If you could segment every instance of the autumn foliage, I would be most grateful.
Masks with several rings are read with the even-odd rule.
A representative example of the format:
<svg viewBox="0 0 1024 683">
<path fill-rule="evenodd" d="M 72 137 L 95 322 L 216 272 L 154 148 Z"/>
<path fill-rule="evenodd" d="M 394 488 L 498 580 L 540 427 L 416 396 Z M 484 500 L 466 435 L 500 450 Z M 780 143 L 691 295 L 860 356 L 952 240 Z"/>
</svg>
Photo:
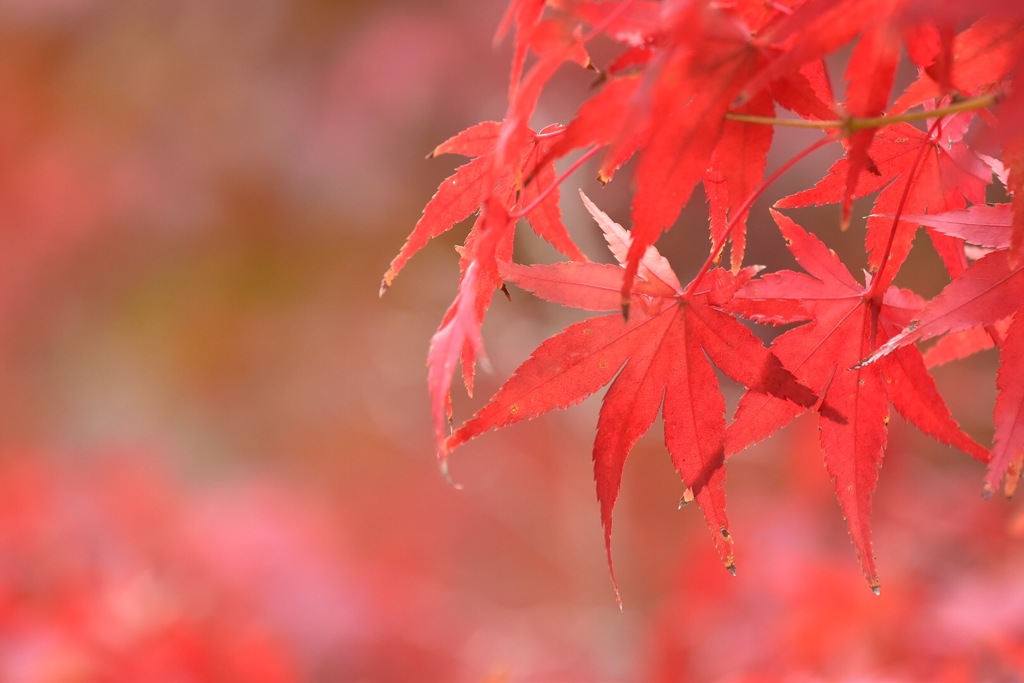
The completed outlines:
<svg viewBox="0 0 1024 683">
<path fill-rule="evenodd" d="M 439 188 L 383 278 L 382 295 L 415 252 L 457 224 L 474 216 L 461 252 L 459 289 L 430 343 L 428 379 L 437 448 L 443 465 L 454 448 L 486 432 L 576 404 L 606 386 L 593 447 L 594 476 L 610 560 L 613 511 L 626 457 L 662 413 L 666 448 L 685 486 L 683 504 L 695 500 L 711 530 L 719 559 L 732 571 L 736 563 L 726 510 L 726 461 L 811 410 L 817 418 L 821 453 L 869 586 L 879 589 L 869 516 L 884 455 L 891 408 L 931 437 L 987 464 L 983 491 L 1012 494 L 1020 475 L 1024 443 L 1024 171 L 1024 89 L 1015 86 L 1024 13 L 1015 3 L 905 0 L 567 1 L 512 0 L 497 35 L 514 34 L 507 109 L 501 119 L 471 126 L 432 151 L 469 158 Z M 563 329 L 535 349 L 489 401 L 465 422 L 453 420 L 450 392 L 458 366 L 469 394 L 483 350 L 480 331 L 495 294 L 509 283 L 556 304 L 600 314 Z M 1000 354 L 992 445 L 986 448 L 959 428 L 930 374 L 930 367 L 994 346 Z M 565 226 L 561 216 L 567 178 L 581 168 L 602 180 L 632 183 L 632 206 L 626 231 L 586 196 L 579 197 L 603 233 L 615 263 L 591 262 L 572 239 L 593 225 Z M 561 70 L 594 81 L 588 97 L 566 123 L 535 122 L 537 105 Z M 927 235 L 949 283 L 930 301 L 900 284 L 900 271 Z M 820 182 L 789 196 L 772 196 L 773 183 L 806 155 L 825 146 L 837 159 Z M 745 248 L 749 229 L 780 231 L 799 269 L 767 272 Z M 696 249 L 710 249 L 704 266 L 691 274 L 675 271 L 654 244 L 669 229 L 682 232 Z M 514 233 L 521 220 L 567 258 L 559 264 L 521 264 L 513 258 Z M 808 146 L 768 173 L 776 127 L 808 128 Z M 846 228 L 862 234 L 868 269 L 844 263 L 828 245 Z M 813 205 L 836 205 L 829 223 L 801 227 L 785 211 Z M 730 421 L 715 368 L 746 389 Z M 682 209 L 703 190 L 706 221 L 676 225 Z M 766 348 L 749 323 L 787 326 Z M 774 202 L 770 220 L 749 214 L 753 202 L 764 195 Z M 592 45 L 615 45 L 612 58 L 591 62 Z M 853 201 L 872 201 L 866 221 L 853 215 Z M 924 354 L 917 342 L 938 338 Z M 901 73 L 909 85 L 893 90 Z"/>
</svg>

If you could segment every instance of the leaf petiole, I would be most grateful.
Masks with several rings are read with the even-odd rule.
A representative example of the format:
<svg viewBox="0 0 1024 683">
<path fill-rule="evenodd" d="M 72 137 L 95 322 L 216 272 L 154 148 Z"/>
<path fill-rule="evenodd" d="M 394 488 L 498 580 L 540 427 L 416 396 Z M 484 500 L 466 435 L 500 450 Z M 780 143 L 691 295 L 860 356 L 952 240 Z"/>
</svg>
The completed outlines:
<svg viewBox="0 0 1024 683">
<path fill-rule="evenodd" d="M 891 116 L 840 119 L 816 121 L 800 119 L 785 119 L 727 112 L 726 119 L 741 122 L 784 127 L 820 129 L 838 129 L 850 133 L 865 129 L 879 128 L 898 123 L 908 123 L 951 115 L 962 112 L 983 109 L 992 105 L 999 99 L 999 93 L 994 92 L 988 94 L 962 100 L 942 108 L 930 110 L 922 110 Z"/>
<path fill-rule="evenodd" d="M 722 251 L 732 231 L 738 223 L 740 218 L 766 189 L 794 165 L 809 154 L 835 140 L 835 136 L 828 136 L 818 140 L 794 156 L 776 170 L 738 207 L 720 238 L 713 244 L 711 252 L 701 269 L 683 293 L 683 298 L 689 297 L 694 292 L 706 273 L 710 270 Z"/>
<path fill-rule="evenodd" d="M 553 181 L 551 185 L 540 192 L 537 197 L 526 206 L 509 214 L 509 218 L 513 220 L 517 220 L 524 217 L 548 197 L 552 191 L 561 185 L 565 179 L 573 173 L 588 160 L 596 154 L 601 148 L 600 146 L 594 146 L 573 163 L 566 171 Z"/>
</svg>

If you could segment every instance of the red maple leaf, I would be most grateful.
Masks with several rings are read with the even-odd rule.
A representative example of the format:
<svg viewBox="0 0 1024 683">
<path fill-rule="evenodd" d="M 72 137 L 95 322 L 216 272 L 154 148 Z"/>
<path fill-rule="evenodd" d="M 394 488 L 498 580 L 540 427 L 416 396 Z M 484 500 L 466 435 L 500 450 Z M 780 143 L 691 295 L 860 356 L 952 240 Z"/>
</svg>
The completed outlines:
<svg viewBox="0 0 1024 683">
<path fill-rule="evenodd" d="M 1015 219 L 1010 248 L 1012 260 L 1018 260 L 1024 250 L 1024 139 L 1018 132 L 1017 122 L 1024 113 L 1024 96 L 1007 85 L 1007 78 L 1024 66 L 1024 53 L 1019 44 L 1024 10 L 1013 3 L 986 3 L 985 10 L 993 12 L 993 16 L 984 17 L 949 41 L 947 64 L 943 64 L 943 76 L 936 78 L 932 69 L 922 69 L 919 79 L 908 87 L 894 105 L 893 112 L 899 113 L 914 105 L 921 104 L 948 94 L 959 98 L 995 93 L 1003 94 L 1002 102 L 994 111 L 996 119 L 988 121 L 994 126 L 987 133 L 988 137 L 999 141 L 1003 149 L 1002 161 L 1009 172 L 1004 180 L 1013 197 Z M 979 10 L 965 3 L 959 10 L 970 16 Z"/>
<path fill-rule="evenodd" d="M 1001 345 L 1011 320 L 1006 318 L 993 325 L 985 325 L 966 329 L 959 332 L 950 333 L 940 338 L 924 352 L 924 359 L 927 367 L 932 368 L 969 356 L 979 351 L 995 347 Z"/>
<path fill-rule="evenodd" d="M 773 81 L 790 76 L 802 67 L 831 53 L 855 38 L 865 25 L 879 20 L 879 5 L 882 0 L 810 0 L 804 3 L 797 3 L 796 11 L 783 12 L 756 37 L 754 42 L 769 58 L 768 64 L 743 88 L 744 99 L 756 93 Z"/>
<path fill-rule="evenodd" d="M 862 34 L 854 49 L 846 71 L 848 81 L 846 109 L 849 115 L 860 118 L 879 116 L 885 111 L 899 59 L 899 42 L 896 27 L 887 20 L 872 22 Z M 864 170 L 878 171 L 868 153 L 876 134 L 875 127 L 853 131 L 847 141 L 846 166 L 846 177 L 841 204 L 841 227 L 849 225 L 853 194 L 858 184 L 858 179 Z M 889 12 L 898 4 L 898 0 L 881 3 L 887 6 L 878 8 Z"/>
<path fill-rule="evenodd" d="M 870 360 L 885 359 L 889 354 L 903 352 L 911 343 L 948 333 L 965 331 L 989 325 L 988 336 L 1000 344 L 1001 365 L 997 378 L 998 395 L 995 408 L 995 437 L 985 487 L 991 493 L 1005 479 L 1005 491 L 1009 496 L 1016 486 L 1024 453 L 1024 315 L 1021 311 L 1024 300 L 1024 262 L 1013 263 L 1009 249 L 1013 216 L 1009 203 L 992 207 L 974 206 L 967 210 L 914 218 L 932 227 L 976 243 L 1000 247 L 975 262 L 949 284 L 915 316 L 911 323 L 879 349 Z M 1011 315 L 1011 320 L 1004 332 L 1000 332 L 1001 321 Z M 976 338 L 973 342 L 980 349 L 982 341 Z"/>
<path fill-rule="evenodd" d="M 553 67 L 565 60 L 572 60 L 584 66 L 589 65 L 589 58 L 582 44 L 573 33 L 574 29 L 569 22 L 570 17 L 544 19 L 545 0 L 513 0 L 508 6 L 495 35 L 495 43 L 499 43 L 514 23 L 516 27 L 516 32 L 509 84 L 509 103 L 515 103 L 520 100 L 519 89 L 524 83 L 523 73 L 530 48 L 543 60 L 548 60 Z M 547 71 L 547 67 L 542 65 L 540 70 L 534 69 L 531 75 L 536 76 L 539 71 Z"/>
<path fill-rule="evenodd" d="M 1024 89 L 1012 87 L 1024 59 L 1018 38 L 1024 9 L 994 0 L 736 0 L 732 2 L 512 0 L 499 33 L 516 28 L 507 109 L 503 121 L 470 129 L 438 149 L 474 157 L 441 187 L 386 277 L 386 284 L 429 239 L 479 210 L 461 253 L 459 293 L 430 344 L 428 379 L 442 464 L 450 450 L 486 431 L 581 401 L 607 384 L 594 451 L 595 473 L 610 562 L 611 516 L 627 454 L 663 411 L 668 451 L 713 530 L 722 562 L 732 565 L 732 545 L 726 534 L 723 458 L 774 432 L 815 402 L 824 456 L 864 571 L 873 588 L 878 580 L 871 545 L 870 510 L 885 446 L 890 404 L 929 435 L 989 462 L 989 453 L 961 431 L 937 391 L 914 340 L 944 336 L 928 355 L 939 363 L 987 345 L 1001 348 L 995 443 L 987 480 L 990 489 L 1003 478 L 1011 491 L 1024 451 L 1024 319 L 1019 302 L 1024 289 L 1024 138 L 1017 129 L 1024 114 Z M 785 198 L 777 206 L 838 203 L 845 228 L 852 200 L 877 193 L 865 230 L 869 273 L 863 285 L 821 243 L 783 216 L 776 217 L 805 273 L 781 272 L 754 280 L 755 269 L 743 269 L 747 211 L 764 190 L 810 151 L 838 139 L 845 155 L 815 187 Z M 449 389 L 459 361 L 470 392 L 484 313 L 505 279 L 549 300 L 592 311 L 634 310 L 632 321 L 610 314 L 573 325 L 541 345 L 481 411 L 448 438 Z M 565 177 L 600 152 L 599 180 L 605 182 L 636 156 L 629 236 L 593 207 L 620 265 L 590 264 L 570 240 L 558 211 L 556 187 Z M 653 247 L 703 180 L 713 252 L 697 277 L 685 288 Z M 608 64 L 570 123 L 535 132 L 529 125 L 554 73 L 567 61 L 590 67 L 586 45 L 596 36 L 607 38 L 596 53 Z M 893 285 L 920 226 L 925 227 L 953 280 L 931 303 Z M 511 265 L 514 225 L 523 216 L 573 262 L 532 267 Z M 763 179 L 774 128 L 790 124 L 832 131 Z M 749 388 L 727 432 L 713 367 Z M 771 323 L 803 324 L 779 336 L 767 352 L 733 315 Z M 844 103 L 835 104 L 828 69 L 838 50 L 849 43 Z M 902 51 L 919 78 L 889 105 Z M 981 207 L 994 174 L 1012 195 L 1012 207 Z M 586 150 L 557 178 L 552 162 L 576 150 Z M 730 269 L 712 269 L 728 240 L 732 242 Z M 776 104 L 806 120 L 775 118 Z"/>
<path fill-rule="evenodd" d="M 471 157 L 471 161 L 461 166 L 450 176 L 443 181 L 424 209 L 421 217 L 385 274 L 381 286 L 382 293 L 388 288 L 410 259 L 432 239 L 442 234 L 480 210 L 490 196 L 501 197 L 508 206 L 530 206 L 543 190 L 549 191 L 525 216 L 536 232 L 564 254 L 574 259 L 584 258 L 562 224 L 558 188 L 549 189 L 556 175 L 553 163 L 543 161 L 551 143 L 545 135 L 529 131 L 516 168 L 495 177 L 490 156 L 504 132 L 501 122 L 482 122 L 463 131 L 436 147 L 429 156 L 456 154 Z M 523 177 L 535 178 L 525 189 L 521 181 Z"/>
<path fill-rule="evenodd" d="M 901 220 L 917 225 L 926 226 L 944 234 L 961 239 L 975 245 L 991 248 L 1008 248 L 1010 241 L 1010 228 L 1012 224 L 1012 212 L 1008 203 L 990 205 L 978 204 L 962 209 L 922 215 L 902 214 Z"/>
<path fill-rule="evenodd" d="M 773 129 L 769 126 L 732 121 L 727 121 L 702 179 L 709 205 L 712 244 L 721 244 L 727 232 L 732 241 L 731 264 L 734 273 L 741 267 L 745 248 L 745 236 L 748 207 L 739 217 L 734 214 L 762 184 L 767 156 L 773 137 Z M 740 108 L 736 112 L 771 117 L 775 112 L 771 97 L 766 93 L 762 93 Z"/>
<path fill-rule="evenodd" d="M 627 293 L 642 255 L 676 219 L 704 174 L 724 128 L 725 115 L 760 62 L 759 53 L 751 46 L 749 29 L 726 12 L 712 9 L 702 3 L 680 4 L 669 17 L 666 32 L 669 48 L 663 51 L 652 65 L 646 89 L 642 92 L 644 129 L 648 131 L 636 171 L 637 187 L 632 206 L 632 245 L 626 264 L 623 294 Z"/>
<path fill-rule="evenodd" d="M 548 81 L 566 60 L 585 66 L 590 64 L 578 26 L 569 26 L 570 16 L 548 22 L 542 21 L 544 3 L 536 0 L 514 0 L 498 32 L 499 39 L 514 20 L 517 30 L 507 113 L 501 123 L 485 122 L 460 133 L 434 150 L 434 154 L 455 153 L 476 157 L 443 182 L 383 278 L 380 290 L 382 296 L 407 261 L 430 240 L 478 210 L 479 214 L 461 251 L 459 291 L 432 340 L 428 354 L 428 390 L 432 398 L 435 434 L 443 469 L 445 465 L 443 444 L 446 424 L 451 420 L 450 389 L 457 359 L 461 360 L 466 391 L 472 396 L 476 359 L 481 350 L 480 327 L 496 288 L 501 286 L 497 262 L 510 260 L 515 219 L 525 216 L 537 233 L 570 258 L 585 259 L 568 234 L 561 220 L 556 175 L 548 147 L 554 127 L 535 133 L 527 124 Z M 528 47 L 538 53 L 538 59 L 523 76 Z"/>
<path fill-rule="evenodd" d="M 756 73 L 763 60 L 751 37 L 781 10 L 767 10 L 762 3 L 741 3 L 728 7 L 695 2 L 665 5 L 655 26 L 638 31 L 636 48 L 643 50 L 642 56 L 628 61 L 643 71 L 608 80 L 601 92 L 583 104 L 561 140 L 552 148 L 552 157 L 589 144 L 605 150 L 598 177 L 607 183 L 617 169 L 639 149 L 643 149 L 635 173 L 637 189 L 632 208 L 633 240 L 622 287 L 624 302 L 644 250 L 673 224 L 699 181 L 705 180 L 716 218 L 714 230 L 723 231 L 728 213 L 737 209 L 760 182 L 772 133 L 768 126 L 724 121 L 749 78 Z M 786 73 L 778 94 L 783 105 L 818 114 L 829 109 L 820 103 L 827 98 L 813 88 L 820 82 Z M 771 97 L 754 94 L 753 101 L 740 105 L 739 112 L 770 116 L 774 110 Z M 738 269 L 743 253 L 743 225 L 733 230 L 733 267 Z"/>
<path fill-rule="evenodd" d="M 474 157 L 471 161 L 459 167 L 453 175 L 443 181 L 383 278 L 380 291 L 382 296 L 412 256 L 430 241 L 480 210 L 480 215 L 471 228 L 462 252 L 459 292 L 432 340 L 428 358 L 428 386 L 432 398 L 437 443 L 445 438 L 445 425 L 450 418 L 449 391 L 457 362 L 461 358 L 466 388 L 472 394 L 475 360 L 481 349 L 479 329 L 495 289 L 501 285 L 496 262 L 510 259 L 515 222 L 508 217 L 512 210 L 521 210 L 535 232 L 572 259 L 586 259 L 572 240 L 562 221 L 555 169 L 547 152 L 551 142 L 546 130 L 538 134 L 526 128 L 516 165 L 502 173 L 494 157 L 507 151 L 500 148 L 511 127 L 508 123 L 483 122 L 463 131 L 437 147 L 430 156 L 452 153 Z"/>
<path fill-rule="evenodd" d="M 770 348 L 799 381 L 821 397 L 818 413 L 821 448 L 865 575 L 872 589 L 878 592 L 878 577 L 872 550 L 870 519 L 871 502 L 886 444 L 890 401 L 901 415 L 938 440 L 985 460 L 988 452 L 960 430 L 927 372 L 917 348 L 903 348 L 877 365 L 856 366 L 876 349 L 876 345 L 899 332 L 924 302 L 907 290 L 860 285 L 850 274 L 836 254 L 786 216 L 772 212 L 791 251 L 806 273 L 783 271 L 769 274 L 740 288 L 729 306 L 756 321 L 777 324 L 807 322 L 777 337 Z M 724 444 L 730 455 L 773 434 L 807 407 L 760 392 L 748 392 L 741 400 L 734 423 L 729 426 Z"/>
<path fill-rule="evenodd" d="M 912 107 L 941 97 L 952 92 L 964 96 L 970 96 L 993 90 L 1010 74 L 1018 57 L 1020 29 L 1019 23 L 990 17 L 981 20 L 955 36 L 948 47 L 950 54 L 947 64 L 942 64 L 938 74 L 923 64 L 918 80 L 908 86 L 893 105 L 891 113 L 901 113 Z M 933 50 L 937 59 L 941 48 L 936 45 Z M 944 87 L 942 79 L 949 81 Z"/>
<path fill-rule="evenodd" d="M 702 510 L 713 535 L 720 558 L 729 569 L 734 567 L 733 546 L 726 519 L 724 454 L 725 407 L 712 364 L 753 392 L 764 392 L 804 406 L 814 405 L 815 397 L 792 377 L 745 326 L 719 306 L 756 271 L 751 267 L 735 275 L 719 268 L 684 290 L 667 261 L 651 246 L 644 252 L 631 297 L 635 313 L 627 322 L 619 313 L 622 274 L 631 245 L 630 235 L 584 197 L 584 203 L 601 227 L 619 266 L 585 262 L 527 266 L 507 264 L 502 271 L 505 278 L 549 301 L 586 310 L 617 312 L 575 323 L 540 345 L 488 402 L 444 443 L 449 451 L 482 433 L 578 403 L 611 381 L 603 401 L 593 453 L 596 483 L 609 560 L 613 508 L 618 494 L 624 462 L 637 440 L 648 431 L 660 409 L 664 417 L 666 446 L 679 473 Z"/>
<path fill-rule="evenodd" d="M 964 144 L 963 138 L 972 117 L 968 115 L 947 118 L 926 133 L 908 124 L 896 124 L 881 130 L 874 138 L 871 155 L 878 174 L 862 174 L 852 196 L 858 198 L 880 190 L 867 224 L 866 242 L 869 266 L 877 273 L 885 259 L 884 281 L 878 287 L 884 287 L 891 283 L 910 250 L 918 224 L 902 220 L 894 233 L 891 215 L 936 213 L 965 207 L 967 202 L 984 202 L 985 187 L 991 182 L 992 170 Z M 785 208 L 843 202 L 851 161 L 843 157 L 830 168 L 827 175 L 812 188 L 777 201 L 776 207 Z M 960 272 L 965 264 L 961 241 L 932 235 L 936 247 L 951 272 Z"/>
</svg>

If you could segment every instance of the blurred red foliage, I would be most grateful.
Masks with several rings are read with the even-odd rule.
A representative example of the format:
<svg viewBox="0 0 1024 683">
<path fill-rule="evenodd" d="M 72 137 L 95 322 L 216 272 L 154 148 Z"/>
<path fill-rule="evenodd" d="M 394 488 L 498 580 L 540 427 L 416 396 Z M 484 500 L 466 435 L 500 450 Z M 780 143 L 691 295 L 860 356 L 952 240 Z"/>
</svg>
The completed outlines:
<svg viewBox="0 0 1024 683">
<path fill-rule="evenodd" d="M 645 594 L 627 589 L 625 614 L 617 612 L 609 586 L 580 591 L 578 569 L 550 550 L 535 549 L 561 564 L 570 587 L 557 597 L 549 578 L 522 549 L 494 553 L 516 576 L 480 584 L 497 570 L 464 546 L 467 536 L 503 538 L 506 526 L 486 517 L 461 525 L 456 521 L 465 503 L 427 500 L 447 526 L 390 523 L 370 534 L 360 528 L 376 513 L 368 498 L 329 502 L 308 489 L 252 474 L 189 485 L 145 452 L 79 454 L 76 463 L 23 449 L 4 453 L 0 471 L 0 678 L 19 681 L 224 680 L 268 681 L 345 680 L 527 681 L 540 680 L 763 681 L 776 680 L 1016 680 L 1024 668 L 1024 594 L 1017 585 L 1024 561 L 1019 535 L 994 506 L 961 490 L 955 473 L 904 472 L 925 482 L 925 494 L 883 490 L 878 504 L 883 515 L 902 508 L 909 518 L 879 527 L 888 581 L 882 598 L 848 588 L 854 575 L 845 543 L 835 543 L 834 501 L 790 490 L 770 506 L 762 499 L 738 506 L 737 525 L 751 544 L 737 579 L 720 570 L 709 543 L 687 542 L 668 563 L 630 557 L 628 573 L 666 571 L 665 580 Z M 417 495 L 408 479 L 374 499 L 390 507 Z M 468 563 L 485 574 L 460 576 L 459 563 Z M 596 547 L 591 569 L 600 572 L 600 550 Z M 814 438 L 814 428 L 796 432 Z"/>
<path fill-rule="evenodd" d="M 185 489 L 144 453 L 97 457 L 69 466 L 32 452 L 6 453 L 0 476 L 0 643 L 0 675 L 6 680 L 34 681 L 99 680 L 309 680 L 311 674 L 346 677 L 358 669 L 358 658 L 346 659 L 374 601 L 342 554 L 335 533 L 340 523 L 273 484 L 254 482 L 202 491 Z"/>
</svg>

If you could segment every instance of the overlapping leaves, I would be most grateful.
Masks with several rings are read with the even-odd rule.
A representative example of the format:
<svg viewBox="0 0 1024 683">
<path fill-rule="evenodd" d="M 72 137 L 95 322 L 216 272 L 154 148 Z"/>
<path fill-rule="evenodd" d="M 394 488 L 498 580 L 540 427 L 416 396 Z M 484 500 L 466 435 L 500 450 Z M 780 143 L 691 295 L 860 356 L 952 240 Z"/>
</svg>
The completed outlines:
<svg viewBox="0 0 1024 683">
<path fill-rule="evenodd" d="M 930 435 L 986 461 L 989 453 L 958 429 L 913 342 L 946 335 L 926 356 L 933 361 L 956 358 L 985 345 L 1001 348 L 995 442 L 985 486 L 1013 491 L 1024 455 L 1024 321 L 1019 321 L 1024 255 L 1024 89 L 1012 87 L 1024 55 L 1017 39 L 1024 25 L 1024 10 L 1011 3 L 957 0 L 936 5 L 922 0 L 743 0 L 727 3 L 698 0 L 577 2 L 512 1 L 498 34 L 516 28 L 505 118 L 471 127 L 437 149 L 473 158 L 443 183 L 385 277 L 385 286 L 428 240 L 477 212 L 460 257 L 460 289 L 431 343 L 428 380 L 440 456 L 482 432 L 575 404 L 607 384 L 593 457 L 607 541 L 624 458 L 662 410 L 669 453 L 713 529 L 722 562 L 732 564 L 724 505 L 724 457 L 770 434 L 812 407 L 821 425 L 823 453 L 868 582 L 877 587 L 868 516 L 885 446 L 889 405 Z M 828 140 L 843 154 L 819 183 L 776 203 L 780 208 L 837 203 L 836 228 L 849 226 L 853 200 L 873 197 L 864 240 L 869 271 L 862 285 L 820 241 L 780 214 L 775 217 L 803 271 L 762 275 L 743 267 L 751 204 L 766 189 L 766 168 L 779 108 L 830 132 Z M 484 315 L 496 290 L 507 280 L 564 306 L 611 313 L 569 327 L 540 346 L 485 407 L 449 437 L 449 389 L 459 361 L 470 392 Z M 619 265 L 592 264 L 579 252 L 562 223 L 554 161 L 579 153 L 568 172 L 596 156 L 598 179 L 608 183 L 633 156 L 631 230 L 627 234 L 588 203 L 605 232 Z M 691 235 L 693 243 L 712 242 L 709 261 L 684 288 L 652 245 L 676 220 L 700 183 L 708 203 L 708 230 Z M 569 122 L 535 131 L 529 125 L 553 76 L 565 63 L 602 71 L 594 89 Z M 931 303 L 894 284 L 924 225 L 952 281 Z M 513 228 L 521 217 L 571 261 L 549 266 L 512 265 Z M 728 430 L 711 364 L 749 389 Z M 737 313 L 765 323 L 803 324 L 777 337 L 769 353 L 732 314 Z M 826 58 L 848 45 L 844 103 L 835 102 Z M 605 65 L 590 64 L 589 42 L 600 35 L 621 46 Z M 903 53 L 919 76 L 903 93 L 891 93 Z M 1004 185 L 1011 202 L 995 210 L 984 203 L 994 176 Z M 729 270 L 711 268 L 731 243 Z"/>
<path fill-rule="evenodd" d="M 995 435 L 991 461 L 985 483 L 987 490 L 994 491 L 1003 481 L 1008 496 L 1016 489 L 1024 454 L 1024 312 L 1024 261 L 1014 262 L 1010 250 L 1013 217 L 1008 203 L 995 206 L 974 206 L 966 210 L 907 218 L 947 234 L 993 250 L 976 261 L 915 315 L 912 323 L 881 347 L 871 358 L 884 362 L 893 355 L 913 349 L 910 343 L 953 332 L 972 331 L 981 332 L 968 339 L 961 338 L 957 355 L 965 355 L 993 343 L 1000 346 L 1001 364 L 997 379 L 999 393 L 995 408 Z M 1007 319 L 1010 325 L 1001 330 L 996 326 Z"/>
<path fill-rule="evenodd" d="M 746 269 L 737 274 L 713 269 L 703 281 L 684 289 L 664 258 L 652 247 L 647 248 L 638 266 L 638 276 L 631 294 L 634 314 L 626 321 L 619 313 L 619 290 L 632 243 L 628 233 L 584 198 L 586 205 L 601 227 L 618 266 L 581 262 L 526 266 L 510 264 L 503 268 L 504 278 L 546 300 L 589 311 L 616 311 L 575 324 L 543 343 L 474 417 L 444 442 L 447 451 L 487 431 L 578 403 L 611 382 L 602 404 L 593 453 L 595 479 L 610 562 L 612 511 L 618 494 L 624 463 L 637 440 L 647 432 L 661 411 L 665 425 L 665 442 L 676 469 L 705 515 L 723 563 L 732 570 L 734 559 L 725 508 L 724 434 L 725 406 L 712 365 L 754 392 L 806 407 L 814 404 L 814 396 L 794 378 L 746 327 L 720 307 L 734 291 L 748 281 L 755 269 Z"/>
<path fill-rule="evenodd" d="M 806 323 L 777 337 L 771 350 L 798 379 L 822 398 L 817 409 L 822 452 L 869 585 L 877 589 L 879 580 L 872 549 L 870 519 L 871 502 L 886 444 L 890 401 L 902 416 L 942 443 L 951 444 L 983 461 L 988 452 L 959 429 L 927 372 L 919 349 L 907 346 L 877 365 L 859 365 L 876 347 L 899 331 L 924 302 L 908 291 L 891 286 L 885 290 L 855 281 L 835 253 L 783 214 L 773 214 L 797 262 L 807 273 L 784 271 L 768 274 L 738 290 L 730 305 L 756 321 L 775 324 Z M 725 438 L 728 453 L 735 453 L 777 431 L 800 413 L 804 408 L 763 394 L 746 393 Z"/>
</svg>

